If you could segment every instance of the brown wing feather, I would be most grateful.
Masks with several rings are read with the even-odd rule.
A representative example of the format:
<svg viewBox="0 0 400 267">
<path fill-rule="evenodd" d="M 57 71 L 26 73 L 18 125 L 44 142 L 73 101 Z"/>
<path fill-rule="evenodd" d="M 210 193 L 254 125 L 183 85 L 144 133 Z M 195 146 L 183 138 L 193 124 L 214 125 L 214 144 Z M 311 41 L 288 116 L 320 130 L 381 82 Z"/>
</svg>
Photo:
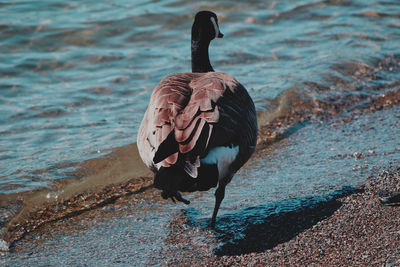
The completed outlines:
<svg viewBox="0 0 400 267">
<path fill-rule="evenodd" d="M 231 76 L 225 73 L 212 72 L 208 73 L 184 73 L 171 75 L 163 79 L 155 88 L 151 97 L 150 103 L 139 131 L 138 140 L 138 145 L 142 158 L 147 157 L 144 161 L 154 167 L 153 157 L 158 150 L 162 142 L 166 140 L 169 134 L 174 131 L 175 139 L 179 146 L 179 152 L 171 151 L 170 155 L 168 151 L 164 151 L 166 156 L 160 163 L 161 166 L 169 166 L 176 163 L 178 156 L 179 153 L 186 153 L 190 152 L 195 146 L 205 124 L 210 124 L 217 123 L 219 118 L 219 112 L 218 108 L 215 104 L 227 88 L 233 91 L 238 82 Z M 212 127 L 210 127 L 209 137 L 211 135 Z M 205 147 L 199 150 L 205 150 Z"/>
<path fill-rule="evenodd" d="M 196 144 L 198 138 L 206 122 L 205 120 L 199 119 L 197 124 L 196 122 L 196 127 L 189 133 L 191 134 L 190 139 L 188 138 L 185 143 L 186 144 L 179 144 L 179 151 L 182 153 L 187 153 L 191 151 L 194 147 Z"/>
</svg>

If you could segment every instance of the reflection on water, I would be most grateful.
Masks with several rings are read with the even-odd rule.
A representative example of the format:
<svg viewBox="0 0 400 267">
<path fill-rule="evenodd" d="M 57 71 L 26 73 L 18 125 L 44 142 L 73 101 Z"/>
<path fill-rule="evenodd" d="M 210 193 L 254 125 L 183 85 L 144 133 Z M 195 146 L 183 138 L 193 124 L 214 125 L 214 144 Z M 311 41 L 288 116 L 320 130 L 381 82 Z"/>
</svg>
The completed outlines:
<svg viewBox="0 0 400 267">
<path fill-rule="evenodd" d="M 52 180 L 71 176 L 73 163 L 101 156 L 106 149 L 134 143 L 136 132 L 153 87 L 165 74 L 190 71 L 189 44 L 191 22 L 195 12 L 201 9 L 211 9 L 218 13 L 225 38 L 212 42 L 210 53 L 215 69 L 233 74 L 248 88 L 259 110 L 270 110 L 269 101 L 293 86 L 299 88 L 299 95 L 333 101 L 348 95 L 368 95 L 381 94 L 388 90 L 397 90 L 398 60 L 389 69 L 382 69 L 375 62 L 400 53 L 398 46 L 400 33 L 399 25 L 400 7 L 396 0 L 377 1 L 317 1 L 313 0 L 293 1 L 252 1 L 244 3 L 220 1 L 190 3 L 178 0 L 170 1 L 126 1 L 122 0 L 98 1 L 21 1 L 0 4 L 0 141 L 0 193 L 19 192 L 50 185 Z M 363 79 L 360 83 L 359 78 L 368 69 L 374 77 Z M 376 92 L 370 88 L 387 88 Z"/>
</svg>

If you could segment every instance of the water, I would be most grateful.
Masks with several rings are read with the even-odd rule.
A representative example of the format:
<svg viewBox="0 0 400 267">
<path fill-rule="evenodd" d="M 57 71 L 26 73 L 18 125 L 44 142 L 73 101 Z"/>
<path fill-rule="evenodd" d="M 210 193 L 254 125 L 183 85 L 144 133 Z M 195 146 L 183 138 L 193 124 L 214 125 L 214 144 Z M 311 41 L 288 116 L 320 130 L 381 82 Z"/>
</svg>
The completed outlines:
<svg viewBox="0 0 400 267">
<path fill-rule="evenodd" d="M 244 3 L 220 0 L 191 3 L 177 0 L 145 1 L 20 1 L 0 4 L 0 196 L 44 188 L 53 188 L 55 180 L 78 177 L 76 171 L 82 163 L 90 159 L 100 159 L 111 164 L 106 155 L 117 147 L 127 148 L 136 141 L 136 134 L 153 88 L 165 76 L 172 73 L 190 71 L 190 30 L 194 14 L 199 10 L 207 9 L 217 12 L 224 38 L 213 41 L 210 48 L 211 63 L 216 70 L 232 74 L 248 89 L 256 104 L 257 110 L 270 114 L 284 115 L 288 107 L 303 109 L 300 99 L 312 105 L 316 100 L 332 104 L 340 104 L 345 114 L 379 96 L 399 91 L 400 37 L 400 6 L 397 0 L 320 1 L 314 0 L 290 1 L 248 1 Z M 328 194 L 346 185 L 358 186 L 371 170 L 369 166 L 384 166 L 398 160 L 398 133 L 394 127 L 399 109 L 395 109 L 385 112 L 387 120 L 379 121 L 380 114 L 365 117 L 355 124 L 303 124 L 291 137 L 272 145 L 264 156 L 254 158 L 240 174 L 249 179 L 234 179 L 231 188 L 236 188 L 229 197 L 235 200 L 221 208 L 221 216 L 235 210 L 248 207 L 246 203 L 255 201 L 243 196 L 252 188 L 269 187 L 268 191 L 254 192 L 259 197 L 256 206 L 283 200 L 290 196 L 300 198 L 315 194 L 319 195 Z M 213 203 L 211 192 L 200 196 L 190 205 L 199 213 L 193 219 L 207 219 Z M 381 124 L 373 130 L 363 131 L 368 125 Z M 130 163 L 119 154 L 115 162 Z M 356 162 L 354 152 L 365 156 Z M 308 165 L 302 166 L 303 159 L 308 159 Z M 300 175 L 311 169 L 309 175 Z M 363 160 L 373 160 L 365 165 Z"/>
<path fill-rule="evenodd" d="M 215 69 L 233 74 L 248 88 L 259 110 L 268 110 L 268 101 L 294 86 L 299 86 L 305 95 L 318 95 L 320 89 L 333 87 L 332 77 L 349 81 L 351 68 L 358 65 L 374 68 L 371 62 L 399 52 L 398 46 L 400 33 L 398 22 L 400 9 L 396 1 L 253 1 L 244 4 L 226 1 L 200 2 L 194 4 L 181 1 L 84 1 L 44 1 L 17 1 L 0 5 L 0 137 L 1 193 L 21 192 L 51 185 L 52 180 L 71 176 L 71 164 L 102 155 L 105 150 L 133 143 L 136 139 L 137 130 L 153 87 L 163 77 L 171 73 L 190 71 L 189 39 L 193 14 L 199 9 L 211 9 L 218 13 L 225 38 L 214 41 L 209 51 Z M 334 96 L 339 94 L 377 94 L 369 91 L 352 91 L 347 88 L 336 88 L 329 93 Z M 381 79 L 371 83 L 382 85 L 392 82 L 398 73 L 384 72 Z M 321 84 L 319 88 L 305 88 L 304 83 Z"/>
<path fill-rule="evenodd" d="M 85 264 L 90 266 L 97 265 L 103 266 L 131 264 L 143 266 L 148 265 L 150 254 L 158 254 L 162 247 L 164 241 L 159 234 L 167 235 L 168 231 L 168 222 L 171 218 L 170 209 L 158 210 L 154 208 L 154 204 L 142 199 L 139 203 L 117 204 L 84 214 L 79 219 L 66 222 L 52 223 L 39 235 L 26 235 L 23 246 L 17 248 L 15 255 L 19 257 L 12 259 L 8 258 L 5 265 L 18 265 L 22 260 L 25 264 L 42 265 L 42 259 L 46 259 L 46 265 L 52 265 Z M 116 251 L 114 255 L 109 258 L 108 251 Z M 45 251 L 40 248 L 47 247 Z"/>
</svg>

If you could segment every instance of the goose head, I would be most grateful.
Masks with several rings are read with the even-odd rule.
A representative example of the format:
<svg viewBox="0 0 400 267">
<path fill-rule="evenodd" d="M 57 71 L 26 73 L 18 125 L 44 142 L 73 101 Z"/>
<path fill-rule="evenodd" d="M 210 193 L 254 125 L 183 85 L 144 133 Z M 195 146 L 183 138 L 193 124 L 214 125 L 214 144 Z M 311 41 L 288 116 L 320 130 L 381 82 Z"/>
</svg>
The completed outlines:
<svg viewBox="0 0 400 267">
<path fill-rule="evenodd" d="M 216 38 L 221 38 L 224 36 L 219 29 L 218 20 L 216 14 L 210 11 L 201 11 L 196 14 L 194 22 L 192 28 L 192 40 L 202 42 L 208 42 L 208 43 L 212 40 Z"/>
<path fill-rule="evenodd" d="M 192 72 L 199 72 L 201 73 L 214 71 L 210 63 L 208 51 L 208 48 L 211 41 L 216 38 L 222 38 L 223 36 L 219 28 L 218 21 L 216 14 L 210 11 L 201 11 L 196 14 L 192 28 L 192 39 L 191 43 L 192 63 Z"/>
</svg>

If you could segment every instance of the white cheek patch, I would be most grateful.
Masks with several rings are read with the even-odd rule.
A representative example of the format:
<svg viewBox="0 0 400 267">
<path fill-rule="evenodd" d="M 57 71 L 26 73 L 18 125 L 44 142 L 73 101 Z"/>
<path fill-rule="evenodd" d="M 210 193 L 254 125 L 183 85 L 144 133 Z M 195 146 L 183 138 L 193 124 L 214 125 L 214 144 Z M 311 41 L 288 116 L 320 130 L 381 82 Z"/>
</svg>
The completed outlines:
<svg viewBox="0 0 400 267">
<path fill-rule="evenodd" d="M 215 32 L 215 38 L 218 38 L 219 33 L 219 29 L 217 25 L 214 17 L 209 18 L 211 19 L 211 21 L 213 24 Z"/>
</svg>

